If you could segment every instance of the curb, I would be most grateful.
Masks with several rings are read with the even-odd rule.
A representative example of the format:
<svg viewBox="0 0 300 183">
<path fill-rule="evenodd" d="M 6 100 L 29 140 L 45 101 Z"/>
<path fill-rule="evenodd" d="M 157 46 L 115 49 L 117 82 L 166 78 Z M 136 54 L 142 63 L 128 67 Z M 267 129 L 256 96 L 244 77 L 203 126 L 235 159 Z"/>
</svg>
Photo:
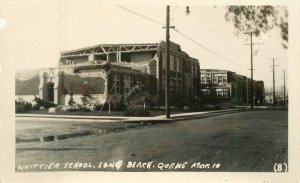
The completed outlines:
<svg viewBox="0 0 300 183">
<path fill-rule="evenodd" d="M 224 114 L 228 114 L 240 112 L 245 112 L 250 110 L 247 109 L 236 109 L 236 110 L 220 111 L 213 111 L 205 114 L 201 114 L 193 116 L 191 116 L 179 117 L 172 120 L 177 121 L 181 121 L 185 120 L 198 119 L 205 118 L 209 117 L 216 116 Z"/>
<path fill-rule="evenodd" d="M 66 134 L 54 135 L 50 135 L 38 137 L 26 138 L 19 138 L 21 137 L 16 138 L 16 142 L 17 144 L 21 143 L 36 142 L 49 142 L 54 141 L 65 140 L 73 138 L 82 137 L 92 135 L 101 134 L 105 134 L 113 132 L 119 132 L 128 129 L 145 126 L 149 126 L 149 124 L 144 125 L 140 124 L 138 124 L 133 126 L 129 126 L 123 127 L 125 126 L 118 127 L 108 128 L 96 130 L 88 131 L 84 131 Z"/>
<path fill-rule="evenodd" d="M 38 142 L 49 142 L 69 139 L 73 138 L 99 134 L 105 134 L 113 132 L 119 132 L 128 129 L 140 127 L 145 127 L 157 124 L 163 123 L 167 123 L 180 121 L 194 119 L 198 119 L 225 114 L 235 113 L 245 111 L 249 111 L 246 109 L 235 109 L 233 110 L 214 111 L 210 111 L 206 113 L 202 113 L 197 115 L 193 115 L 177 116 L 179 117 L 174 116 L 170 119 L 159 117 L 151 117 L 153 118 L 146 117 L 124 118 L 121 121 L 120 117 L 118 121 L 112 121 L 114 122 L 118 122 L 122 124 L 125 123 L 133 123 L 137 125 L 127 126 L 119 126 L 111 128 L 107 128 L 98 130 L 90 131 L 84 131 L 66 134 L 54 135 L 50 135 L 38 137 L 28 138 L 19 138 L 21 137 L 16 138 L 16 142 L 17 144 L 21 143 Z M 32 116 L 26 115 L 26 118 L 32 119 L 35 116 Z M 57 117 L 55 117 L 51 119 L 60 119 Z M 74 119 L 71 116 L 70 120 Z M 48 116 L 44 117 L 49 119 Z M 80 117 L 76 119 L 81 119 L 81 117 Z M 23 116 L 17 116 L 20 117 L 25 117 Z M 99 119 L 97 120 L 99 123 Z M 62 119 L 66 120 L 65 118 Z"/>
</svg>

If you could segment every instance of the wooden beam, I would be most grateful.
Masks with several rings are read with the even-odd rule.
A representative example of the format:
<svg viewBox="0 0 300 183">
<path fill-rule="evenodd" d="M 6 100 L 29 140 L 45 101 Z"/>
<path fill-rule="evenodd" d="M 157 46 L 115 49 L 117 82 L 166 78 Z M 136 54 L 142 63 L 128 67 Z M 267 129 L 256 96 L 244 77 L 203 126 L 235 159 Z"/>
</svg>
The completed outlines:
<svg viewBox="0 0 300 183">
<path fill-rule="evenodd" d="M 84 56 L 88 56 L 91 54 L 81 53 L 76 53 L 78 54 L 74 54 L 62 55 L 61 58 L 77 57 Z M 141 50 L 135 50 L 121 51 L 118 52 L 122 53 L 138 52 L 143 52 L 147 51 L 145 52 L 152 51 L 157 51 L 157 49 L 155 48 L 151 48 L 153 49 Z M 102 52 L 95 52 L 94 55 L 103 55 L 113 53 L 117 53 L 114 51 L 109 51 L 104 53 Z"/>
<path fill-rule="evenodd" d="M 102 47 L 100 47 L 103 52 L 106 53 L 108 52 L 101 46 Z"/>
<path fill-rule="evenodd" d="M 157 45 L 138 45 L 134 46 L 130 45 L 131 46 L 117 46 L 107 47 L 101 46 L 97 48 L 92 48 L 84 50 L 73 52 L 68 53 L 64 53 L 60 56 L 63 58 L 74 57 L 87 56 L 92 53 L 96 55 L 101 55 L 106 54 L 119 52 L 124 53 L 134 52 L 153 51 L 157 51 L 158 47 Z"/>
</svg>

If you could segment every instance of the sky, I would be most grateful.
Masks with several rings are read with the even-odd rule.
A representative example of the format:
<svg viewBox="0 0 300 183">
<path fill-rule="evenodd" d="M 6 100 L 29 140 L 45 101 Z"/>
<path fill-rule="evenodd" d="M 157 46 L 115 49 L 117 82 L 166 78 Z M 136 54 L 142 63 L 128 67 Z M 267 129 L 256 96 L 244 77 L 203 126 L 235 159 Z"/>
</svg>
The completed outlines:
<svg viewBox="0 0 300 183">
<path fill-rule="evenodd" d="M 121 5 L 127 9 L 157 21 L 153 22 L 117 6 L 104 4 L 95 2 L 87 3 L 83 1 L 50 1 L 44 2 L 31 0 L 24 2 L 13 2 L 4 4 L 6 8 L 2 10 L 0 15 L 6 19 L 6 27 L 1 31 L 0 38 L 6 50 L 0 50 L 3 59 L 13 60 L 15 70 L 54 67 L 58 65 L 60 52 L 99 44 L 120 43 L 155 43 L 165 39 L 165 30 L 158 22 L 165 23 L 166 15 L 166 7 L 154 5 L 145 6 Z M 224 17 L 226 10 L 224 6 L 190 6 L 190 15 L 185 14 L 185 6 L 172 5 L 170 14 L 171 22 L 180 32 L 227 60 L 222 59 L 209 52 L 172 29 L 170 33 L 171 41 L 178 43 L 185 52 L 199 60 L 201 69 L 226 69 L 250 77 L 250 50 L 249 39 L 244 35 L 238 36 L 234 34 L 235 30 L 231 22 L 226 22 Z M 270 87 L 272 83 L 272 58 L 276 58 L 275 62 L 277 66 L 275 72 L 276 83 L 278 87 L 283 86 L 283 70 L 288 68 L 288 50 L 282 48 L 279 30 L 275 29 L 260 37 L 254 37 L 253 42 L 261 44 L 254 45 L 254 80 L 264 80 L 266 87 Z"/>
</svg>

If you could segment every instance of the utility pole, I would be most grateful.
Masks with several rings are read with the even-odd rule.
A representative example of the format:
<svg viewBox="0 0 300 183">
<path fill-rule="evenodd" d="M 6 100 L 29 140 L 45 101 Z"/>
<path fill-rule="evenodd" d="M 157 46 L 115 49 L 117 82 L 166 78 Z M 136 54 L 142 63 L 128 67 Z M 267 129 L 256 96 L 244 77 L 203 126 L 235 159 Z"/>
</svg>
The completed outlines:
<svg viewBox="0 0 300 183">
<path fill-rule="evenodd" d="M 165 100 L 166 114 L 166 118 L 170 118 L 170 114 L 169 97 L 169 64 L 170 60 L 169 49 L 169 38 L 170 40 L 169 30 L 170 8 L 169 4 L 166 8 L 166 58 L 166 74 L 165 91 Z"/>
<path fill-rule="evenodd" d="M 283 94 L 284 92 L 284 97 L 283 95 L 284 99 L 284 105 L 286 105 L 286 100 L 285 95 L 286 97 L 286 92 L 285 79 L 285 69 L 284 72 L 284 86 L 283 90 L 284 88 Z"/>
<path fill-rule="evenodd" d="M 253 109 L 253 50 L 252 46 L 253 48 L 252 39 L 252 33 L 251 31 L 250 36 L 251 42 L 250 40 L 251 48 L 251 85 L 250 83 L 251 87 L 251 91 L 250 92 L 251 98 L 250 102 L 251 100 L 251 109 Z"/>
<path fill-rule="evenodd" d="M 279 66 L 277 65 L 275 65 L 275 58 L 272 58 L 273 62 L 273 66 L 272 64 L 273 70 L 273 104 L 274 108 L 276 104 L 275 89 L 275 66 Z"/>
<path fill-rule="evenodd" d="M 247 108 L 249 104 L 249 100 L 248 97 L 249 99 L 248 95 L 249 97 L 248 90 L 248 76 L 247 78 L 247 84 L 246 82 L 247 86 L 247 91 L 246 89 L 247 95 L 246 93 L 247 97 L 246 95 L 247 101 L 246 99 L 247 103 Z"/>
<path fill-rule="evenodd" d="M 166 10 L 166 27 L 163 28 L 166 28 L 166 69 L 165 76 L 166 74 L 165 91 L 165 100 L 166 114 L 166 118 L 170 118 L 170 113 L 169 96 L 169 70 L 170 56 L 170 52 L 169 48 L 170 40 L 169 42 L 170 38 L 169 29 L 171 28 L 175 28 L 175 26 L 170 26 L 170 7 L 171 6 L 167 5 Z"/>
<path fill-rule="evenodd" d="M 250 89 L 251 87 L 250 94 L 251 98 L 250 99 L 251 105 L 251 109 L 253 109 L 253 69 L 254 71 L 253 66 L 253 45 L 256 44 L 261 44 L 259 43 L 254 43 L 252 42 L 252 38 L 253 32 L 247 32 L 243 34 L 249 34 L 250 36 L 250 47 L 251 61 L 251 74 Z M 245 45 L 249 45 L 249 44 L 245 44 Z"/>
</svg>

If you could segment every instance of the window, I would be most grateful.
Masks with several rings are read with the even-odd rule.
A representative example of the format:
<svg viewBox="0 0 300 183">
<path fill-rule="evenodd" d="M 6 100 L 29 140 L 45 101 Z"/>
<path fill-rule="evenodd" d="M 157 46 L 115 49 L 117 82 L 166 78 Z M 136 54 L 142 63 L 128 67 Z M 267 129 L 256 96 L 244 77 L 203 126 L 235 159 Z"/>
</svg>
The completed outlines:
<svg viewBox="0 0 300 183">
<path fill-rule="evenodd" d="M 196 65 L 192 65 L 192 77 L 195 78 L 197 74 L 196 67 Z"/>
<path fill-rule="evenodd" d="M 70 65 L 74 64 L 73 60 L 71 60 L 67 59 L 66 62 L 66 64 L 72 64 Z"/>
<path fill-rule="evenodd" d="M 181 69 L 180 66 L 180 57 L 177 57 L 177 63 L 176 61 L 177 65 L 176 69 L 177 67 L 177 71 L 179 71 L 179 73 Z"/>
<path fill-rule="evenodd" d="M 170 86 L 169 84 L 170 88 L 170 92 L 174 92 L 174 86 L 175 80 L 173 79 L 171 79 L 169 80 L 170 84 L 169 82 Z"/>
<path fill-rule="evenodd" d="M 125 75 L 123 81 L 124 91 L 123 89 L 124 93 L 129 93 L 130 89 L 132 85 L 132 81 L 131 76 L 127 75 Z"/>
<path fill-rule="evenodd" d="M 201 76 L 201 82 L 202 84 L 206 84 L 207 82 L 206 81 L 206 77 L 205 76 Z"/>
<path fill-rule="evenodd" d="M 217 91 L 217 96 L 218 98 L 222 98 L 223 95 L 221 94 L 223 93 L 222 90 L 220 91 L 221 90 Z"/>
<path fill-rule="evenodd" d="M 223 77 L 222 76 L 218 76 L 218 82 L 223 82 Z"/>
<path fill-rule="evenodd" d="M 177 71 L 177 61 L 178 60 L 174 59 L 174 71 Z"/>
<path fill-rule="evenodd" d="M 172 55 L 170 55 L 170 70 L 174 70 L 174 56 Z"/>
<path fill-rule="evenodd" d="M 210 94 L 210 89 L 203 89 L 201 90 L 205 96 L 209 96 Z"/>
<path fill-rule="evenodd" d="M 227 89 L 223 89 L 223 98 L 228 98 L 228 90 Z"/>
<path fill-rule="evenodd" d="M 211 79 L 212 78 L 208 77 L 207 77 L 206 81 L 207 79 L 207 84 L 210 84 L 211 83 Z"/>
<path fill-rule="evenodd" d="M 115 88 L 114 86 L 115 90 L 115 94 L 119 94 L 120 92 L 120 75 L 118 74 L 114 74 L 114 76 L 113 80 L 115 84 Z"/>
<path fill-rule="evenodd" d="M 213 83 L 218 83 L 218 76 L 214 76 L 213 79 Z"/>
</svg>

